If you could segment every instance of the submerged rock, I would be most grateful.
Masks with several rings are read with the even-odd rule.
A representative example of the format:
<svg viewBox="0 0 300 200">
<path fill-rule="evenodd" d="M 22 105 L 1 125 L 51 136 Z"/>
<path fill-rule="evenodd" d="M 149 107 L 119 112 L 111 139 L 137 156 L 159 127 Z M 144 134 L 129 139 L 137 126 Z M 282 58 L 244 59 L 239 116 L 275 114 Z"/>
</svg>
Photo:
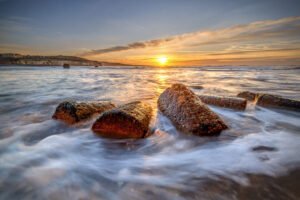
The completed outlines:
<svg viewBox="0 0 300 200">
<path fill-rule="evenodd" d="M 257 99 L 258 93 L 253 93 L 248 91 L 244 91 L 240 93 L 236 96 L 238 97 L 246 99 L 249 101 L 255 101 L 253 100 Z"/>
<path fill-rule="evenodd" d="M 244 98 L 250 101 L 256 101 L 256 105 L 263 106 L 261 107 L 275 108 L 291 110 L 298 111 L 299 113 L 300 109 L 300 101 L 285 98 L 281 97 L 283 96 L 275 95 L 260 93 L 255 93 L 247 91 L 237 94 L 239 95 L 236 96 Z"/>
<path fill-rule="evenodd" d="M 64 123 L 73 124 L 89 118 L 93 116 L 92 115 L 101 113 L 105 111 L 116 107 L 115 106 L 114 104 L 110 102 L 82 102 L 68 101 L 64 101 L 58 105 L 52 117 L 54 119 L 60 120 L 66 122 Z"/>
<path fill-rule="evenodd" d="M 126 104 L 125 104 L 116 108 L 105 112 L 101 114 L 94 124 L 93 123 L 92 129 L 95 133 L 105 137 L 112 138 L 143 138 L 147 136 L 150 131 L 149 126 L 152 115 L 152 109 L 149 104 L 138 101 Z"/>
<path fill-rule="evenodd" d="M 70 64 L 66 63 L 64 63 L 63 66 L 63 68 L 70 68 Z"/>
<path fill-rule="evenodd" d="M 255 151 L 261 152 L 266 151 L 276 151 L 278 150 L 274 147 L 264 146 L 255 146 L 257 147 L 253 147 L 252 150 Z"/>
<path fill-rule="evenodd" d="M 200 89 L 198 90 L 204 89 L 204 87 L 200 85 L 191 85 L 190 88 L 195 89 Z"/>
<path fill-rule="evenodd" d="M 262 94 L 264 95 L 259 96 L 257 101 L 257 105 L 259 105 L 265 107 L 282 108 L 291 110 L 300 111 L 300 101 L 289 99 L 284 98 L 280 96 L 267 94 Z"/>
<path fill-rule="evenodd" d="M 209 104 L 221 107 L 233 109 L 240 110 L 245 110 L 246 106 L 247 106 L 247 102 L 246 100 L 242 98 L 232 97 L 214 96 L 208 95 L 198 95 L 198 96 L 201 100 L 203 102 L 207 104 Z"/>
<path fill-rule="evenodd" d="M 227 129 L 227 126 L 219 116 L 208 108 L 199 98 L 199 97 L 184 85 L 182 84 L 174 84 L 165 90 L 160 96 L 158 100 L 158 107 L 161 112 L 169 118 L 178 129 L 186 133 L 191 133 L 197 135 L 212 135 L 219 134 L 222 130 Z"/>
</svg>

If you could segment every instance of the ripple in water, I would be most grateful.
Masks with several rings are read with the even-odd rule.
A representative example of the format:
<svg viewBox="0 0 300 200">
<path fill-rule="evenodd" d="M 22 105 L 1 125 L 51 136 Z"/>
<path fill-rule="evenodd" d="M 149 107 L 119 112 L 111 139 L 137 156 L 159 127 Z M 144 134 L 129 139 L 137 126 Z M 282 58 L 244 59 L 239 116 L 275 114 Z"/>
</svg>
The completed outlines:
<svg viewBox="0 0 300 200">
<path fill-rule="evenodd" d="M 244 113 L 215 107 L 210 107 L 229 124 L 230 129 L 225 131 L 218 137 L 199 137 L 183 134 L 177 131 L 168 119 L 155 110 L 156 114 L 151 124 L 156 128 L 155 134 L 144 140 L 115 140 L 100 138 L 94 135 L 90 129 L 93 120 L 71 127 L 51 119 L 51 115 L 58 103 L 66 99 L 87 100 L 111 100 L 119 104 L 139 99 L 149 102 L 156 108 L 157 97 L 167 87 L 173 83 L 180 82 L 193 87 L 196 93 L 207 93 L 219 95 L 234 95 L 243 90 L 251 90 L 274 93 L 296 99 L 300 98 L 300 82 L 299 69 L 269 69 L 261 70 L 237 68 L 233 69 L 203 68 L 165 68 L 161 69 L 143 68 L 102 68 L 94 69 L 86 67 L 74 67 L 69 70 L 47 67 L 40 68 L 30 67 L 0 67 L 0 82 L 0 192 L 0 199 L 210 199 L 297 199 L 300 175 L 299 171 L 300 159 L 298 155 L 300 143 L 299 113 L 288 111 L 271 110 L 250 106 Z"/>
</svg>

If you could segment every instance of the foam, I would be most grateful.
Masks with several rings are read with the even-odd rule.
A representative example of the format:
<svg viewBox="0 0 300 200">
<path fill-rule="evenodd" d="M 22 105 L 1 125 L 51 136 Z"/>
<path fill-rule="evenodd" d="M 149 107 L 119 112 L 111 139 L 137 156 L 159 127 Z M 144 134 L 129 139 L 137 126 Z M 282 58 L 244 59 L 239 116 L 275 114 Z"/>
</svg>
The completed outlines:
<svg viewBox="0 0 300 200">
<path fill-rule="evenodd" d="M 0 132 L 6 136 L 0 138 L 0 199 L 29 199 L 37 197 L 41 199 L 54 198 L 71 199 L 75 197 L 90 198 L 114 199 L 126 194 L 130 196 L 130 191 L 135 184 L 158 188 L 167 198 L 175 199 L 164 187 L 197 192 L 198 182 L 205 180 L 218 180 L 225 178 L 243 185 L 249 184 L 247 174 L 257 174 L 278 177 L 300 167 L 299 147 L 300 139 L 299 114 L 289 111 L 280 111 L 261 108 L 250 108 L 243 112 L 209 106 L 212 110 L 219 114 L 229 125 L 230 129 L 225 131 L 218 137 L 200 137 L 184 134 L 176 130 L 167 118 L 158 113 L 152 123 L 156 130 L 151 137 L 141 140 L 112 140 L 100 138 L 93 134 L 90 127 L 94 119 L 84 124 L 70 127 L 50 119 L 57 103 L 67 98 L 95 100 L 107 99 L 122 103 L 137 99 L 148 101 L 152 106 L 156 106 L 156 98 L 164 88 L 175 82 L 183 82 L 189 85 L 198 84 L 212 84 L 199 92 L 214 92 L 234 94 L 236 91 L 243 90 L 258 86 L 259 90 L 267 91 L 285 87 L 283 76 L 288 79 L 291 85 L 279 95 L 288 94 L 294 98 L 299 98 L 299 81 L 292 70 L 278 74 L 270 70 L 264 71 L 267 75 L 256 80 L 255 78 L 259 72 L 243 70 L 231 72 L 203 71 L 193 68 L 186 70 L 172 68 L 168 70 L 140 69 L 137 74 L 135 69 L 106 68 L 102 70 L 70 69 L 67 74 L 54 70 L 45 77 L 43 69 L 34 68 L 35 77 L 40 80 L 33 83 L 30 76 L 23 75 L 22 70 L 12 72 L 7 70 L 0 73 L 0 83 L 3 93 L 16 92 L 10 103 L 10 108 L 0 115 Z M 254 151 L 253 148 L 262 146 L 277 150 Z M 275 79 L 279 81 L 270 85 L 265 85 L 265 79 Z M 18 96 L 19 91 L 26 91 L 31 87 L 26 97 Z M 3 84 L 14 80 L 16 85 Z M 0 107 L 9 103 L 0 100 Z M 237 81 L 241 76 L 247 84 Z M 48 92 L 51 91 L 51 99 L 47 100 Z M 31 68 L 26 68 L 26 72 L 31 73 Z M 22 77 L 11 80 L 11 76 Z M 50 88 L 38 89 L 45 85 Z M 82 83 L 92 84 L 87 86 Z M 133 198 L 138 193 L 133 193 Z"/>
</svg>

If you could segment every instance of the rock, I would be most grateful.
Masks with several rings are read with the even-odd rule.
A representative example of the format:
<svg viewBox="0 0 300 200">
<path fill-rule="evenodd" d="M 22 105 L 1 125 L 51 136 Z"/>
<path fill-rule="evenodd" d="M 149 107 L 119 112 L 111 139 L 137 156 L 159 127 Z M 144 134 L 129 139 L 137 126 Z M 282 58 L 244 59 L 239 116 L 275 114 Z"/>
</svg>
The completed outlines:
<svg viewBox="0 0 300 200">
<path fill-rule="evenodd" d="M 102 102 L 104 101 L 96 102 L 82 102 L 68 101 L 64 101 L 58 105 L 52 117 L 54 119 L 60 120 L 66 122 L 64 123 L 73 124 L 89 118 L 93 116 L 94 114 L 98 114 L 110 109 L 115 108 L 115 105 L 110 102 Z"/>
<path fill-rule="evenodd" d="M 277 149 L 273 147 L 265 146 L 255 146 L 257 147 L 253 147 L 252 150 L 255 151 L 261 152 L 266 151 L 277 151 Z"/>
<path fill-rule="evenodd" d="M 70 64 L 64 63 L 63 66 L 63 68 L 70 68 Z"/>
<path fill-rule="evenodd" d="M 207 95 L 198 95 L 198 96 L 201 100 L 203 102 L 207 104 L 209 104 L 221 107 L 233 109 L 240 110 L 245 110 L 247 105 L 247 101 L 243 98 L 231 97 L 215 96 Z"/>
<path fill-rule="evenodd" d="M 300 112 L 300 101 L 284 98 L 278 95 L 274 95 L 261 93 L 254 93 L 246 91 L 247 92 L 244 92 L 240 93 L 236 96 L 246 98 L 247 100 L 252 101 L 257 100 L 256 105 L 263 106 L 261 107 L 275 108 L 291 110 Z"/>
<path fill-rule="evenodd" d="M 277 108 L 290 109 L 288 110 L 300 111 L 300 101 L 290 99 L 282 98 L 281 96 L 266 94 L 262 94 L 262 95 L 258 97 L 257 104 L 258 105 L 264 107 Z"/>
<path fill-rule="evenodd" d="M 190 88 L 197 89 L 201 90 L 201 89 L 205 88 L 203 86 L 199 85 L 193 85 L 191 86 L 190 87 Z"/>
<path fill-rule="evenodd" d="M 208 108 L 199 98 L 199 97 L 184 85 L 182 84 L 174 84 L 165 90 L 160 96 L 158 100 L 158 107 L 161 112 L 170 119 L 177 129 L 181 131 L 186 133 L 190 133 L 201 136 L 204 135 L 214 135 L 219 134 L 222 130 L 227 129 L 227 126 L 219 116 Z"/>
<path fill-rule="evenodd" d="M 102 113 L 93 125 L 92 128 L 93 131 L 101 136 L 111 138 L 120 138 L 118 139 L 127 138 L 143 138 L 147 136 L 150 131 L 149 126 L 152 115 L 152 109 L 149 104 L 138 101 L 130 103 L 118 107 L 114 109 Z"/>
<path fill-rule="evenodd" d="M 238 97 L 246 99 L 249 101 L 255 101 L 253 100 L 257 99 L 258 95 L 257 93 L 253 93 L 248 91 L 244 91 L 240 93 L 236 96 Z"/>
</svg>

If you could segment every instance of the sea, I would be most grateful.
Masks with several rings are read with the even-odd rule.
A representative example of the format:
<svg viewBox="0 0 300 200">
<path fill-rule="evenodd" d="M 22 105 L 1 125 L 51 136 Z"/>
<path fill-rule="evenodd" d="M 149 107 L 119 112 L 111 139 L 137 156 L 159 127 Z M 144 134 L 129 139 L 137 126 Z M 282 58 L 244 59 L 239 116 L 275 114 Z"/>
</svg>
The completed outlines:
<svg viewBox="0 0 300 200">
<path fill-rule="evenodd" d="M 164 199 L 174 200 L 193 199 L 270 199 L 275 200 L 300 199 L 300 113 L 292 110 L 269 109 L 257 106 L 251 101 L 244 112 L 208 105 L 218 115 L 228 124 L 229 128 L 216 137 L 202 137 L 185 134 L 177 130 L 172 124 L 157 108 L 157 99 L 165 89 L 175 83 L 182 83 L 188 86 L 197 94 L 206 94 L 222 96 L 234 96 L 243 91 L 250 91 L 280 95 L 291 99 L 300 100 L 300 68 L 293 66 L 263 67 L 242 66 L 199 67 L 163 67 L 159 68 L 127 66 L 127 67 L 108 66 L 92 67 L 84 66 L 65 69 L 59 66 L 0 66 L 0 200 L 52 199 L 93 200 L 103 199 L 107 200 Z M 150 103 L 154 110 L 151 125 L 156 130 L 153 135 L 143 139 L 111 139 L 99 137 L 92 132 L 91 127 L 97 116 L 79 124 L 70 126 L 51 118 L 57 105 L 64 100 L 89 101 L 111 101 L 118 105 L 138 100 Z"/>
</svg>

